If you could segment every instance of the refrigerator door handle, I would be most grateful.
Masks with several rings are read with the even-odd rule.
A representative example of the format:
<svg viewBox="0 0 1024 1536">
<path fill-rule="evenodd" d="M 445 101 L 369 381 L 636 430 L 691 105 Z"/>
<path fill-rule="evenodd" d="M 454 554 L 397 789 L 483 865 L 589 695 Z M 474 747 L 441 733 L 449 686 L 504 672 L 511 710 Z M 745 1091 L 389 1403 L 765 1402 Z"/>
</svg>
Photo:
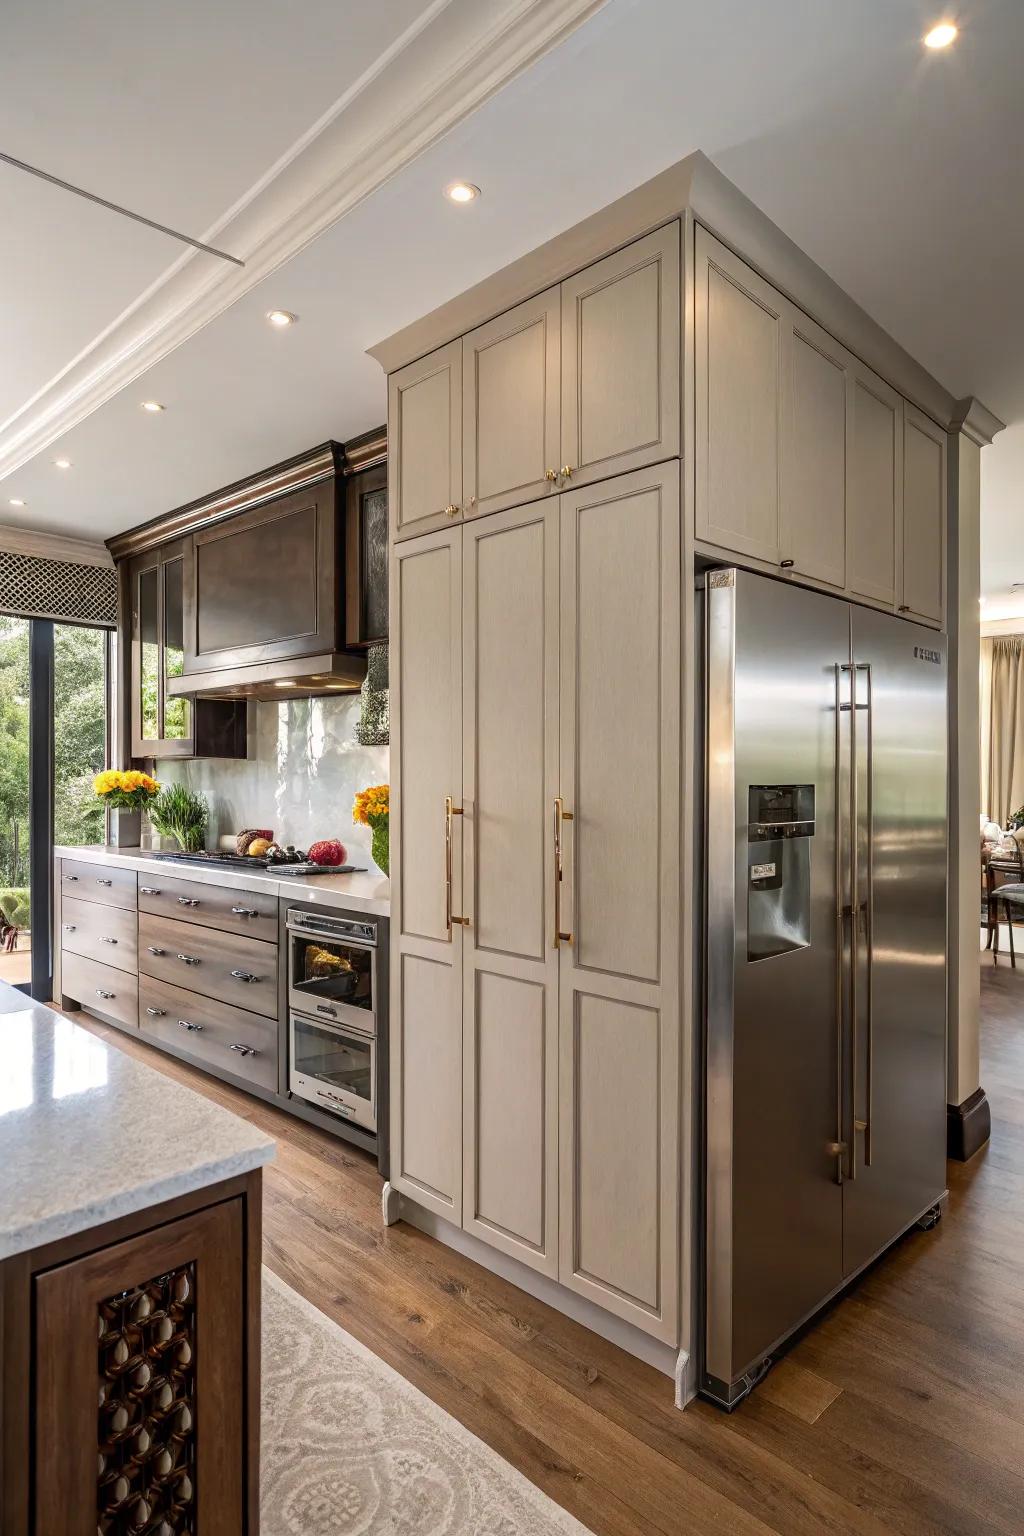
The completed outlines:
<svg viewBox="0 0 1024 1536">
<path fill-rule="evenodd" d="M 844 994 L 844 975 L 843 958 L 845 934 L 844 926 L 841 791 L 841 761 L 842 675 L 845 667 L 838 662 L 834 666 L 834 712 L 835 730 L 834 753 L 835 938 L 836 944 L 835 993 L 836 1067 L 836 1137 L 825 1150 L 836 1159 L 836 1183 L 842 1186 L 847 1148 L 844 1136 L 843 1006 Z"/>
<path fill-rule="evenodd" d="M 873 1005 L 874 875 L 873 862 L 874 840 L 873 805 L 873 714 L 872 671 L 870 663 L 858 663 L 856 670 L 865 674 L 866 688 L 866 749 L 865 760 L 866 782 L 866 895 L 863 905 L 865 914 L 866 1062 L 865 1084 L 866 1098 L 866 1111 L 864 1122 L 855 1122 L 856 1129 L 864 1129 L 864 1167 L 871 1167 L 872 1158 L 873 1080 Z"/>
</svg>

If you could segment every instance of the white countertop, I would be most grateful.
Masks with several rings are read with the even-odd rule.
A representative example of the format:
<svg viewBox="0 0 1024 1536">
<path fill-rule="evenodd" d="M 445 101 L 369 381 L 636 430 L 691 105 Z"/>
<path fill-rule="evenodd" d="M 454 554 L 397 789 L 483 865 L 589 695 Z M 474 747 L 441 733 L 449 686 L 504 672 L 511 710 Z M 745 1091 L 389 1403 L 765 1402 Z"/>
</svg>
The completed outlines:
<svg viewBox="0 0 1024 1536">
<path fill-rule="evenodd" d="M 334 908 L 346 908 L 387 917 L 390 911 L 390 881 L 371 865 L 362 873 L 343 875 L 295 876 L 259 869 L 252 872 L 237 869 L 179 862 L 155 857 L 147 850 L 94 845 L 83 847 L 55 846 L 54 856 L 93 863 L 112 863 L 146 873 L 215 884 L 224 887 L 301 900 Z"/>
<path fill-rule="evenodd" d="M 251 1124 L 133 1058 L 7 984 L 0 981 L 0 1259 L 251 1171 L 274 1158 L 274 1142 Z"/>
</svg>

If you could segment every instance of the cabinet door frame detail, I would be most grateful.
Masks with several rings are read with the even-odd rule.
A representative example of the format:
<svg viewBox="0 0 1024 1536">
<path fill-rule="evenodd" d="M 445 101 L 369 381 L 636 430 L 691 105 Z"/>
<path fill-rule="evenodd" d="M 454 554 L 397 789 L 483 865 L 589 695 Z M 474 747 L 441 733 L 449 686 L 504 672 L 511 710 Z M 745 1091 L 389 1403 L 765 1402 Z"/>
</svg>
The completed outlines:
<svg viewBox="0 0 1024 1536">
<path fill-rule="evenodd" d="M 388 383 L 388 485 L 389 519 L 392 540 L 397 541 L 431 532 L 461 520 L 463 511 L 462 388 L 463 339 L 458 338 L 424 357 L 407 365 L 390 376 Z M 446 373 L 448 385 L 448 433 L 449 479 L 446 502 L 427 513 L 408 519 L 403 517 L 403 397 L 406 391 L 424 383 L 442 373 Z M 447 506 L 455 510 L 449 514 Z"/>
</svg>

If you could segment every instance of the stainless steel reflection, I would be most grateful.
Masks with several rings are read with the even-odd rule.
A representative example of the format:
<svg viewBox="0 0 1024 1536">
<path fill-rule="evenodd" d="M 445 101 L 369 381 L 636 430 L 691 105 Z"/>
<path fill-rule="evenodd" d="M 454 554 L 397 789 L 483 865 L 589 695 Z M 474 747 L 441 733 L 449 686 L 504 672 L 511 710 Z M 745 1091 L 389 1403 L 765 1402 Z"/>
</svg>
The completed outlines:
<svg viewBox="0 0 1024 1536">
<path fill-rule="evenodd" d="M 943 637 L 898 619 L 744 572 L 714 571 L 707 577 L 705 695 L 706 1277 L 705 1392 L 730 1406 L 746 1393 L 769 1353 L 944 1193 L 945 661 Z M 755 791 L 769 804 L 813 803 L 813 826 L 751 824 Z M 801 906 L 800 923 L 774 946 L 749 926 Z"/>
</svg>

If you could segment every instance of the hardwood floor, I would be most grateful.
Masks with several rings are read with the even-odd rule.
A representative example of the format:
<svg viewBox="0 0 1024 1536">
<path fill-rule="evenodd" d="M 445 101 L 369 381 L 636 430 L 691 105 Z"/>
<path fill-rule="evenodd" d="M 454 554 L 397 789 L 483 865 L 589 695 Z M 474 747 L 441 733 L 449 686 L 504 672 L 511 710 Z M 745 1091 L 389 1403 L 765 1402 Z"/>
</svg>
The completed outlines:
<svg viewBox="0 0 1024 1536">
<path fill-rule="evenodd" d="M 278 1157 L 265 1179 L 265 1258 L 270 1267 L 525 1473 L 600 1536 L 698 1533 L 862 1536 L 877 1533 L 1019 1536 L 1024 1529 L 1024 972 L 984 958 L 983 1081 L 992 1103 L 993 1141 L 970 1164 L 949 1166 L 950 1197 L 945 1217 L 932 1233 L 913 1232 L 803 1339 L 731 1417 L 701 1403 L 677 1413 L 669 1380 L 406 1225 L 381 1226 L 379 1178 L 369 1157 L 93 1021 L 82 1019 L 98 1033 L 259 1124 L 279 1139 Z"/>
</svg>

